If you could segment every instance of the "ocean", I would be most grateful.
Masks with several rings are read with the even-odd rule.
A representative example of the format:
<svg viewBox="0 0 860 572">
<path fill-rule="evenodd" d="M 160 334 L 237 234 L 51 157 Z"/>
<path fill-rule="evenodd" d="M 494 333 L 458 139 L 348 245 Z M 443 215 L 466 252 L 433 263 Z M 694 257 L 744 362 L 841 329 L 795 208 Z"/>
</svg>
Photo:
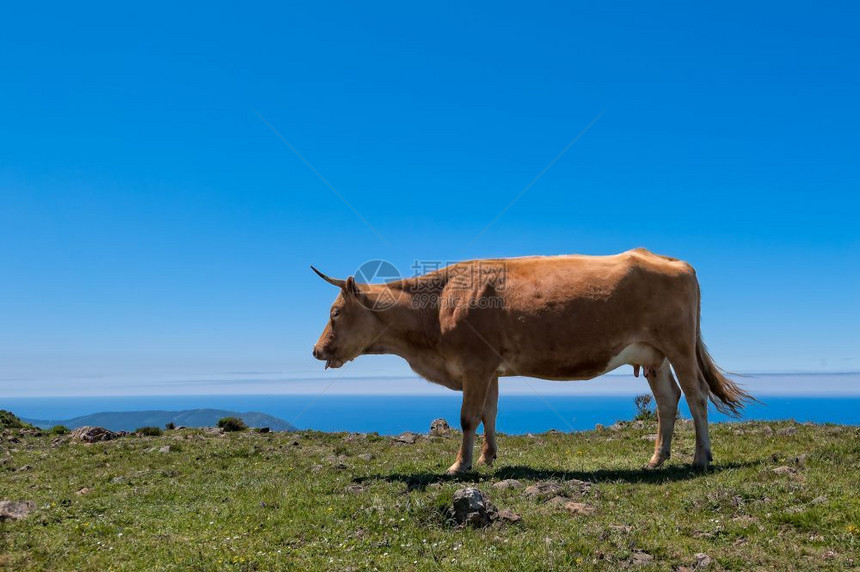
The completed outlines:
<svg viewBox="0 0 860 572">
<path fill-rule="evenodd" d="M 263 412 L 286 420 L 299 428 L 326 431 L 373 432 L 390 435 L 407 431 L 426 432 L 433 418 L 444 417 L 453 427 L 459 423 L 460 394 L 452 392 L 450 396 L 428 395 L 391 396 L 371 395 L 201 395 L 78 397 L 26 397 L 0 398 L 0 409 L 9 409 L 20 417 L 35 419 L 64 419 L 105 411 L 173 410 L 208 408 Z M 629 420 L 636 414 L 632 396 L 501 395 L 497 426 L 499 432 L 511 434 L 538 433 L 552 429 L 567 431 L 592 429 L 597 424 L 609 425 L 619 420 Z M 758 396 L 762 403 L 749 404 L 740 420 L 793 420 L 806 422 L 860 425 L 860 397 Z M 717 422 L 731 420 L 711 408 L 709 420 Z M 680 406 L 684 417 L 690 417 L 683 399 Z"/>
</svg>

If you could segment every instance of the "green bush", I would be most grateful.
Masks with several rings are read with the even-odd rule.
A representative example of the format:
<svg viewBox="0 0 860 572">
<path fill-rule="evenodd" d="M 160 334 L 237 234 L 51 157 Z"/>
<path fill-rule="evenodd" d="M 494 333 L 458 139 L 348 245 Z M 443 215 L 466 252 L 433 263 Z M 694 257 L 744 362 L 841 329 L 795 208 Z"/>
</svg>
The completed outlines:
<svg viewBox="0 0 860 572">
<path fill-rule="evenodd" d="M 247 429 L 247 426 L 243 420 L 239 418 L 235 417 L 226 417 L 219 420 L 217 425 L 225 431 L 243 431 Z"/>
<path fill-rule="evenodd" d="M 0 429 L 30 429 L 34 427 L 30 424 L 23 422 L 10 411 L 4 410 L 0 410 Z"/>
<path fill-rule="evenodd" d="M 657 419 L 656 411 L 652 407 L 653 399 L 651 395 L 647 394 L 644 394 L 635 396 L 634 401 L 637 412 L 633 420 L 652 421 Z"/>
<path fill-rule="evenodd" d="M 49 432 L 50 435 L 62 435 L 66 434 L 70 432 L 69 428 L 63 425 L 56 425 L 50 429 Z"/>
<path fill-rule="evenodd" d="M 162 436 L 162 431 L 159 427 L 151 426 L 139 427 L 135 432 L 144 436 Z"/>
<path fill-rule="evenodd" d="M 171 421 L 166 424 L 165 427 L 166 430 L 175 430 L 176 427 L 174 422 Z"/>
</svg>

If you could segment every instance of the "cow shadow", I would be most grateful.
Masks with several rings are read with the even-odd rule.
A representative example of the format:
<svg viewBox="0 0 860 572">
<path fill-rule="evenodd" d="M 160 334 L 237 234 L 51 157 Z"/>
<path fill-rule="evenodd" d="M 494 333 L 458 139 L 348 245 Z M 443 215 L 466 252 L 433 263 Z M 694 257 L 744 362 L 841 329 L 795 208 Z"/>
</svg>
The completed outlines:
<svg viewBox="0 0 860 572">
<path fill-rule="evenodd" d="M 462 475 L 452 476 L 439 473 L 425 472 L 380 474 L 356 477 L 352 481 L 359 483 L 376 480 L 405 483 L 409 490 L 424 490 L 429 484 L 451 482 L 477 483 L 482 481 L 512 479 L 528 481 L 557 481 L 580 480 L 596 484 L 600 483 L 657 484 L 697 479 L 728 470 L 738 469 L 760 465 L 758 461 L 713 464 L 706 470 L 692 468 L 690 465 L 674 465 L 658 469 L 601 469 L 590 471 L 544 468 L 536 468 L 524 466 L 506 466 L 487 472 L 472 471 Z"/>
</svg>

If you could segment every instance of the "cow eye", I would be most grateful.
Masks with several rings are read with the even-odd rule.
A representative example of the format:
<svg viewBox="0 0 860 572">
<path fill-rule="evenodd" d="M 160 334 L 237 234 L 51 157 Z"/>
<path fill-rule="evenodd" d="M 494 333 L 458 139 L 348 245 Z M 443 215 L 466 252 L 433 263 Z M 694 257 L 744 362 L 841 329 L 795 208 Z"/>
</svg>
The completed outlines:
<svg viewBox="0 0 860 572">
<path fill-rule="evenodd" d="M 340 315 L 340 313 L 341 313 L 339 309 L 333 309 L 331 312 L 331 317 L 334 318 Z"/>
</svg>

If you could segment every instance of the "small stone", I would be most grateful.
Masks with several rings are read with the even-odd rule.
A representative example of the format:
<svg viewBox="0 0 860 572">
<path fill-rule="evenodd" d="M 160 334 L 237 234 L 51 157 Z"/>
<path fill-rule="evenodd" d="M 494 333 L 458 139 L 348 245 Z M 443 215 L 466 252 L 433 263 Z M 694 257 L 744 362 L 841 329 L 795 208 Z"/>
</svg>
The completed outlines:
<svg viewBox="0 0 860 572">
<path fill-rule="evenodd" d="M 497 482 L 492 485 L 494 488 L 502 490 L 511 489 L 518 489 L 523 487 L 522 483 L 515 479 L 507 479 Z"/>
<path fill-rule="evenodd" d="M 779 475 L 793 475 L 797 473 L 797 470 L 791 467 L 785 466 L 781 466 L 773 469 L 772 468 L 772 472 Z"/>
<path fill-rule="evenodd" d="M 777 435 L 785 436 L 794 434 L 798 431 L 796 427 L 786 427 L 778 430 L 776 432 Z"/>
<path fill-rule="evenodd" d="M 595 424 L 595 431 L 601 431 L 605 429 L 605 426 L 601 424 Z"/>
<path fill-rule="evenodd" d="M 592 506 L 584 503 L 572 502 L 568 502 L 564 504 L 564 508 L 573 514 L 578 515 L 589 515 L 595 513 L 595 508 Z"/>
<path fill-rule="evenodd" d="M 632 531 L 632 527 L 628 525 L 609 525 L 609 529 L 616 532 L 623 534 L 628 534 Z"/>
<path fill-rule="evenodd" d="M 170 445 L 167 445 L 160 447 L 158 450 L 159 453 L 168 453 L 172 450 L 171 449 Z"/>
<path fill-rule="evenodd" d="M 447 421 L 443 418 L 439 418 L 432 421 L 430 427 L 430 435 L 435 436 L 447 436 L 450 432 L 450 427 Z"/>
<path fill-rule="evenodd" d="M 642 440 L 652 442 L 656 442 L 659 435 L 655 434 L 648 434 L 641 437 Z"/>
<path fill-rule="evenodd" d="M 352 484 L 346 487 L 346 492 L 354 494 L 358 494 L 364 492 L 365 488 L 362 485 L 358 484 Z"/>
<path fill-rule="evenodd" d="M 416 443 L 420 436 L 413 432 L 405 432 L 393 438 L 394 441 L 398 443 L 408 444 L 412 444 Z"/>
<path fill-rule="evenodd" d="M 35 503 L 29 500 L 25 501 L 11 501 L 5 500 L 0 502 L 0 521 L 9 520 L 17 520 L 27 517 L 35 508 Z"/>
<path fill-rule="evenodd" d="M 560 495 L 563 491 L 563 488 L 560 484 L 552 482 L 538 482 L 526 488 L 524 492 L 524 495 L 534 500 L 540 500 Z"/>
<path fill-rule="evenodd" d="M 25 465 L 16 469 L 16 472 L 20 472 L 32 470 L 33 467 L 30 465 Z"/>
<path fill-rule="evenodd" d="M 640 566 L 647 565 L 654 561 L 654 557 L 646 552 L 634 552 L 631 557 L 631 562 L 633 565 Z"/>
<path fill-rule="evenodd" d="M 558 506 L 563 506 L 571 500 L 563 496 L 555 496 L 547 501 L 547 505 Z"/>
<path fill-rule="evenodd" d="M 713 563 L 713 559 L 708 555 L 704 553 L 695 553 L 696 563 L 695 568 L 704 568 L 709 567 Z"/>
<path fill-rule="evenodd" d="M 825 496 L 821 496 L 814 498 L 811 502 L 812 505 L 825 504 L 828 500 L 829 499 Z"/>
<path fill-rule="evenodd" d="M 361 454 L 357 455 L 357 458 L 361 460 L 367 461 L 371 461 L 375 458 L 373 454 L 369 453 L 363 453 L 365 454 Z"/>
<path fill-rule="evenodd" d="M 323 467 L 322 465 L 317 464 L 310 466 L 310 471 L 314 473 L 316 473 L 322 471 Z"/>
<path fill-rule="evenodd" d="M 79 495 L 86 495 L 90 493 L 92 489 L 85 487 L 84 487 L 80 489 L 74 494 Z"/>
<path fill-rule="evenodd" d="M 774 433 L 773 429 L 769 426 L 766 425 L 761 428 L 761 432 L 765 434 L 772 434 Z"/>
<path fill-rule="evenodd" d="M 503 522 L 513 524 L 520 522 L 523 519 L 520 515 L 514 512 L 510 509 L 503 509 L 497 512 L 497 519 Z"/>
</svg>

